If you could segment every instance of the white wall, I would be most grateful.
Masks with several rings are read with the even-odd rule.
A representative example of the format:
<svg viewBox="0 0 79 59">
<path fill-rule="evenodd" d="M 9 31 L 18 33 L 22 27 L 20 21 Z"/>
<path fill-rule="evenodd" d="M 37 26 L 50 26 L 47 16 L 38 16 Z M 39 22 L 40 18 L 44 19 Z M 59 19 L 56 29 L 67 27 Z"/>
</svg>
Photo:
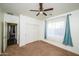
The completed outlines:
<svg viewBox="0 0 79 59">
<path fill-rule="evenodd" d="M 74 47 L 79 49 L 79 9 L 78 11 L 72 12 L 72 14 L 70 18 L 71 31 L 71 33 L 73 41 Z"/>
<path fill-rule="evenodd" d="M 57 16 L 46 19 L 47 20 L 51 20 L 51 19 L 63 16 L 67 16 L 65 15 L 71 13 L 72 15 L 70 17 L 70 25 L 71 33 L 73 44 L 75 46 L 72 47 L 66 46 L 62 44 L 63 40 L 62 38 L 62 42 L 57 42 L 59 41 L 53 40 L 53 41 L 49 39 L 43 41 L 45 41 L 49 43 L 57 45 L 57 46 L 70 51 L 75 53 L 79 54 L 79 10 L 76 10 L 76 11 L 65 13 L 67 14 L 62 14 Z"/>
<path fill-rule="evenodd" d="M 20 15 L 20 46 L 22 46 L 33 41 L 35 41 L 41 39 L 41 34 L 40 29 L 41 31 L 41 25 L 40 25 L 42 21 L 29 17 L 28 16 Z"/>
<path fill-rule="evenodd" d="M 44 38 L 44 33 L 45 27 L 44 29 L 45 20 L 41 20 L 40 25 L 40 40 L 43 40 Z"/>
<path fill-rule="evenodd" d="M 3 13 L 0 8 L 0 53 L 1 55 L 2 45 L 2 29 L 3 17 Z"/>
<path fill-rule="evenodd" d="M 10 15 L 5 13 L 4 16 L 4 18 L 5 22 L 12 23 L 18 23 L 19 21 L 19 17 L 14 15 Z"/>
</svg>

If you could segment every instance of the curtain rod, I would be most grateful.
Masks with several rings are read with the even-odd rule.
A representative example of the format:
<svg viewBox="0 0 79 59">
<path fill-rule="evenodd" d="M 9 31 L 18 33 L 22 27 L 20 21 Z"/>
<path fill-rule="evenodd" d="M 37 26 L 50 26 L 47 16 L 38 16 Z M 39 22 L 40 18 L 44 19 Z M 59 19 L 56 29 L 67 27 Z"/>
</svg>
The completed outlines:
<svg viewBox="0 0 79 59">
<path fill-rule="evenodd" d="M 69 13 L 65 13 L 67 14 L 63 14 L 56 16 L 46 19 L 47 20 L 53 19 L 56 18 L 65 16 L 70 15 L 71 16 L 73 14 Z"/>
</svg>

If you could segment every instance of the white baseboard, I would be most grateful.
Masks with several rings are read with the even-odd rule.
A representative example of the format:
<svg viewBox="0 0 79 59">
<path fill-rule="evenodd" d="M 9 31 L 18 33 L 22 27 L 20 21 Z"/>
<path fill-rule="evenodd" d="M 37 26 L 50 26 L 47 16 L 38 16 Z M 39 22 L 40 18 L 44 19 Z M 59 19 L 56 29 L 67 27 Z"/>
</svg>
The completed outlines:
<svg viewBox="0 0 79 59">
<path fill-rule="evenodd" d="M 60 43 L 53 41 L 45 39 L 41 40 L 44 41 L 50 44 L 54 45 L 63 49 L 71 52 L 77 54 L 79 54 L 79 49 L 74 47 L 66 46 Z"/>
<path fill-rule="evenodd" d="M 32 42 L 39 41 L 37 40 L 31 40 L 29 41 L 24 44 L 19 44 L 19 47 L 21 47 Z"/>
</svg>

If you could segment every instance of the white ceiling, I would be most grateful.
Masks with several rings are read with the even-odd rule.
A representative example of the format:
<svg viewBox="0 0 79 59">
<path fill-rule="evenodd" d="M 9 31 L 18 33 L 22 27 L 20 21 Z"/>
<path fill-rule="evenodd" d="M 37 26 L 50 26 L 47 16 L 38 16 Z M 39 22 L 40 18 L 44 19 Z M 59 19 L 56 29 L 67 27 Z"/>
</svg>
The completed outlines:
<svg viewBox="0 0 79 59">
<path fill-rule="evenodd" d="M 41 14 L 38 16 L 35 15 L 38 13 L 34 12 L 28 10 L 35 9 L 36 10 L 37 9 L 38 11 L 39 7 L 39 4 L 37 3 L 0 3 L 0 9 L 1 7 L 4 12 L 9 12 L 17 15 L 22 14 L 35 18 L 39 19 L 43 19 L 46 18 L 60 14 L 72 11 L 78 9 L 79 9 L 79 3 L 44 3 L 43 6 L 44 9 L 49 8 L 55 8 L 53 9 L 55 10 L 46 12 L 48 16 L 45 16 Z M 51 14 L 53 15 L 50 15 Z"/>
</svg>

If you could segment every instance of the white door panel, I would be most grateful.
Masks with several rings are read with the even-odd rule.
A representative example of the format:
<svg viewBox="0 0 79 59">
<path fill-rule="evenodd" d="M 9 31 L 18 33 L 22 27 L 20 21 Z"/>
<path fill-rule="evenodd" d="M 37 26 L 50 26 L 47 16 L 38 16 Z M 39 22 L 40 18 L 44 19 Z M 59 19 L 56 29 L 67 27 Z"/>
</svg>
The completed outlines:
<svg viewBox="0 0 79 59">
<path fill-rule="evenodd" d="M 7 23 L 5 21 L 3 24 L 3 51 L 4 53 L 7 47 Z"/>
</svg>

